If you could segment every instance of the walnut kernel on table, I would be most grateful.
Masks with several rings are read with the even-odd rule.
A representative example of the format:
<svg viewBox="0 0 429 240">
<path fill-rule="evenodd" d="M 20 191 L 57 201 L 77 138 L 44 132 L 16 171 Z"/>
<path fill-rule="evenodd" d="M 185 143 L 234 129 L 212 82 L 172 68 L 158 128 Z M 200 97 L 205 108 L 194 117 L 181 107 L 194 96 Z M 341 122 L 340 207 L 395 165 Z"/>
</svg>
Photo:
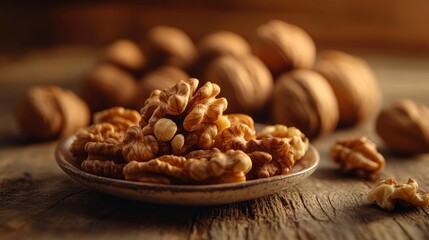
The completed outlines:
<svg viewBox="0 0 429 240">
<path fill-rule="evenodd" d="M 71 91 L 62 88 L 58 86 L 37 86 L 28 89 L 19 99 L 14 109 L 16 121 L 21 131 L 28 137 L 37 140 L 48 140 L 66 136 L 71 134 L 79 129 L 88 125 L 90 118 L 90 112 L 87 104 Z"/>
<path fill-rule="evenodd" d="M 354 172 L 359 175 L 369 177 L 375 176 L 384 169 L 385 164 L 385 160 L 383 156 L 378 152 L 374 143 L 365 137 L 360 137 L 358 138 L 352 138 L 338 141 L 331 147 L 330 154 L 331 159 L 335 162 L 340 165 L 341 169 L 345 172 Z"/>
<path fill-rule="evenodd" d="M 382 110 L 379 115 L 376 122 L 376 131 L 386 144 L 392 151 L 409 154 L 429 153 L 429 108 L 423 104 L 409 99 L 399 99 L 390 106 Z"/>
<path fill-rule="evenodd" d="M 389 178 L 381 181 L 377 186 L 377 187 L 368 193 L 368 200 L 373 203 L 375 203 L 383 209 L 392 210 L 398 207 L 409 207 L 407 206 L 425 207 L 429 206 L 429 193 L 420 193 L 418 185 L 415 180 L 410 178 L 406 184 L 398 184 L 393 178 Z"/>
</svg>

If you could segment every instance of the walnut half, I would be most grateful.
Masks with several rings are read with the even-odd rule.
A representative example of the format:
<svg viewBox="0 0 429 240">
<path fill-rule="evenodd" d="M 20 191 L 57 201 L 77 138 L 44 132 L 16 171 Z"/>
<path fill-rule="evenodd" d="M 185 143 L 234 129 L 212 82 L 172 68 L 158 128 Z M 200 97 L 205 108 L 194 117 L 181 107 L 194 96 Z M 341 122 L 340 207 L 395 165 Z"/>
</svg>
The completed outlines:
<svg viewBox="0 0 429 240">
<path fill-rule="evenodd" d="M 369 201 L 375 203 L 383 209 L 392 210 L 397 206 L 406 207 L 408 206 L 425 207 L 429 206 L 429 193 L 423 194 L 419 192 L 419 188 L 417 182 L 413 179 L 409 178 L 408 182 L 405 184 L 398 184 L 392 177 L 387 179 L 383 180 L 378 184 L 376 188 L 369 192 L 367 197 Z"/>
<path fill-rule="evenodd" d="M 385 164 L 385 160 L 383 156 L 377 151 L 376 146 L 373 142 L 364 137 L 358 138 L 353 138 L 337 141 L 332 147 L 330 151 L 330 156 L 334 162 L 338 163 L 344 172 L 354 172 L 361 176 L 369 177 L 377 174 L 384 168 Z"/>
</svg>

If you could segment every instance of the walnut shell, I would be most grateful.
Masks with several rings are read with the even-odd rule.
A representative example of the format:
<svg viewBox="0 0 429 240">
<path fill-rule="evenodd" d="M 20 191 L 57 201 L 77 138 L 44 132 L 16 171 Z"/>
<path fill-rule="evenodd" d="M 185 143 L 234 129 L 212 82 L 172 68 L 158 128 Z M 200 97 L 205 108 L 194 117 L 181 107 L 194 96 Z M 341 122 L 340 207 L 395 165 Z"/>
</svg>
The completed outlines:
<svg viewBox="0 0 429 240">
<path fill-rule="evenodd" d="M 273 99 L 273 117 L 275 122 L 289 126 L 294 126 L 301 130 L 310 138 L 314 138 L 322 134 L 332 131 L 337 125 L 339 115 L 337 102 L 333 90 L 325 79 L 319 74 L 311 70 L 295 70 L 279 76 L 275 83 Z"/>
<path fill-rule="evenodd" d="M 344 127 L 348 127 L 369 119 L 377 113 L 380 107 L 382 98 L 377 81 L 369 65 L 362 59 L 339 51 L 331 50 L 323 51 L 319 60 L 316 64 L 315 69 L 326 78 L 334 91 L 337 100 L 340 113 L 339 124 Z"/>
<path fill-rule="evenodd" d="M 238 112 L 249 114 L 255 113 L 264 107 L 268 100 L 273 88 L 273 82 L 271 74 L 265 65 L 256 57 L 252 55 L 248 55 L 239 57 L 229 56 L 223 56 L 213 61 L 207 68 L 204 73 L 204 79 L 207 81 L 213 82 L 219 85 L 222 90 L 220 95 L 228 99 L 228 107 L 227 112 L 231 113 Z"/>
<path fill-rule="evenodd" d="M 139 108 L 143 106 L 145 101 L 150 95 L 153 90 L 158 89 L 162 90 L 166 88 L 170 88 L 176 84 L 181 80 L 186 80 L 190 78 L 187 73 L 181 69 L 173 66 L 164 65 L 150 72 L 143 76 L 141 80 L 139 81 L 138 86 L 137 107 Z"/>
<path fill-rule="evenodd" d="M 218 31 L 209 34 L 199 41 L 197 45 L 198 55 L 198 65 L 199 71 L 203 69 L 213 60 L 218 57 L 225 55 L 231 55 L 239 57 L 251 53 L 251 49 L 250 45 L 244 38 L 237 34 L 233 32 L 227 31 Z"/>
<path fill-rule="evenodd" d="M 137 93 L 137 84 L 133 76 L 113 65 L 109 64 L 102 64 L 93 69 L 86 78 L 83 79 L 81 89 L 82 87 L 82 96 L 88 104 L 92 111 L 98 111 L 117 106 L 130 107 L 134 105 L 135 100 Z"/>
<path fill-rule="evenodd" d="M 185 69 L 191 66 L 195 61 L 197 54 L 196 47 L 188 35 L 180 29 L 174 27 L 159 25 L 150 29 L 143 43 L 143 47 L 144 51 L 147 55 L 149 68 L 153 68 L 162 65 L 170 65 Z"/>
<path fill-rule="evenodd" d="M 107 46 L 103 53 L 102 57 L 102 61 L 113 64 L 125 69 L 125 70 L 129 70 L 133 71 L 140 70 L 144 67 L 145 63 L 145 59 L 143 54 L 141 50 L 137 44 L 130 40 L 126 39 L 121 39 L 114 42 Z"/>
<path fill-rule="evenodd" d="M 400 99 L 391 106 L 382 110 L 379 115 L 376 122 L 376 131 L 378 134 L 391 149 L 397 152 L 410 154 L 429 153 L 429 108 L 423 104 L 407 99 Z"/>
<path fill-rule="evenodd" d="M 314 63 L 316 55 L 316 47 L 311 37 L 302 29 L 297 26 L 278 20 L 272 20 L 258 27 L 253 37 L 250 42 L 254 53 L 257 56 L 264 62 L 274 75 L 277 75 L 283 72 L 298 68 L 299 69 L 304 69 L 311 68 Z"/>
<path fill-rule="evenodd" d="M 87 126 L 90 120 L 90 114 L 89 109 L 85 102 L 72 92 L 61 88 L 57 86 L 45 86 L 43 87 L 33 87 L 27 90 L 19 100 L 15 108 L 15 117 L 19 127 L 24 134 L 30 138 L 37 140 L 48 140 L 69 135 L 78 129 Z"/>
</svg>

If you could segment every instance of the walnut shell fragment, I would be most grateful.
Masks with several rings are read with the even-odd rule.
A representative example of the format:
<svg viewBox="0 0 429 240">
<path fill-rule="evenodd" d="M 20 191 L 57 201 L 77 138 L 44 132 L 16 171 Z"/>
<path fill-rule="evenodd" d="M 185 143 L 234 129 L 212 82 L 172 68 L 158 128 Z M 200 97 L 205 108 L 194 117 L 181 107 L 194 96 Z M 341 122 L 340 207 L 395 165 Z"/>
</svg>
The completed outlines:
<svg viewBox="0 0 429 240">
<path fill-rule="evenodd" d="M 384 169 L 385 164 L 385 160 L 383 156 L 378 152 L 374 143 L 365 137 L 361 137 L 359 138 L 353 138 L 337 141 L 331 148 L 330 152 L 330 156 L 332 160 L 340 165 L 341 169 L 345 172 L 354 172 L 361 176 L 370 177 L 374 176 Z"/>
<path fill-rule="evenodd" d="M 225 152 L 221 152 L 216 148 L 211 150 L 200 150 L 192 152 L 185 156 L 166 155 L 144 162 L 131 161 L 125 166 L 123 171 L 126 179 L 135 181 L 165 182 L 166 178 L 171 182 L 202 184 L 231 183 L 232 182 L 244 182 L 246 179 L 245 174 L 251 170 L 252 163 L 248 155 L 240 151 L 230 150 Z M 153 176 L 152 180 L 147 178 L 148 175 Z"/>
<path fill-rule="evenodd" d="M 393 105 L 382 110 L 379 115 L 376 122 L 376 130 L 378 134 L 393 151 L 402 153 L 411 154 L 429 153 L 429 108 L 422 104 L 409 99 L 400 99 L 393 104 Z"/>
<path fill-rule="evenodd" d="M 389 178 L 381 181 L 377 186 L 377 187 L 369 192 L 367 197 L 370 202 L 375 203 L 382 208 L 389 210 L 393 210 L 397 207 L 406 207 L 410 206 L 421 207 L 425 207 L 429 206 L 429 193 L 420 193 L 419 188 L 417 182 L 413 179 L 409 178 L 407 184 L 398 184 L 393 178 Z"/>
</svg>

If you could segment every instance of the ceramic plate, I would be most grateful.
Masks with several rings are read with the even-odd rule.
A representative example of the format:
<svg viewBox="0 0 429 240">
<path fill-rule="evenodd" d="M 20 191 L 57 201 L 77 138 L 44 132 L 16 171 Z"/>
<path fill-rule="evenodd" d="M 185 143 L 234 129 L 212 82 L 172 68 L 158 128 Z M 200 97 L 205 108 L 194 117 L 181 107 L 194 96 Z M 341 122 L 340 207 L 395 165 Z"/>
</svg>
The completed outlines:
<svg viewBox="0 0 429 240">
<path fill-rule="evenodd" d="M 302 181 L 309 176 L 315 171 L 320 159 L 318 151 L 311 145 L 305 156 L 295 164 L 290 173 L 263 179 L 250 180 L 243 183 L 238 183 L 207 185 L 170 185 L 146 183 L 136 182 L 103 177 L 87 173 L 81 170 L 79 166 L 80 160 L 72 156 L 68 149 L 75 138 L 76 137 L 72 136 L 59 142 L 56 149 L 55 154 L 58 165 L 71 177 L 78 182 L 92 189 L 105 193 L 121 197 L 147 202 L 166 204 L 183 205 L 217 205 L 245 201 L 276 193 L 286 189 Z"/>
</svg>

